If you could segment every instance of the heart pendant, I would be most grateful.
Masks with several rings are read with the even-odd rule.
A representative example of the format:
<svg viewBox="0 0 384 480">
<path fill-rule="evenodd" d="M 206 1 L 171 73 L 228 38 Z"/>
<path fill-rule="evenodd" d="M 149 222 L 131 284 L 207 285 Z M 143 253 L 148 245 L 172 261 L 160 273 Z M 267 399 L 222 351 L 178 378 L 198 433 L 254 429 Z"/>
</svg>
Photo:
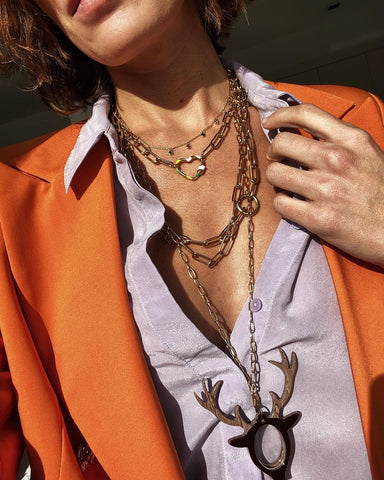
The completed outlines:
<svg viewBox="0 0 384 480">
<path fill-rule="evenodd" d="M 197 155 L 193 155 L 187 158 L 179 158 L 175 163 L 176 171 L 181 175 L 187 179 L 192 181 L 196 180 L 205 172 L 206 166 L 202 157 Z M 189 175 L 182 171 L 181 166 L 182 164 L 187 163 L 191 163 L 195 161 L 199 161 L 200 163 L 194 176 Z"/>
</svg>

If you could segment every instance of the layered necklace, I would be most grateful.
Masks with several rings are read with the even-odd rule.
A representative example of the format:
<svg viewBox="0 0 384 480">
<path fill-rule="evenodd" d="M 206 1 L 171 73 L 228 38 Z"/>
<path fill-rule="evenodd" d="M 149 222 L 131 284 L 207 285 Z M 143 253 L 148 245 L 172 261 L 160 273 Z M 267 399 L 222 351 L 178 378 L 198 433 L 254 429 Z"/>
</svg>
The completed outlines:
<svg viewBox="0 0 384 480">
<path fill-rule="evenodd" d="M 229 94 L 223 107 L 213 121 L 196 135 L 184 142 L 174 146 L 153 146 L 131 131 L 123 121 L 116 107 L 112 109 L 112 121 L 118 126 L 118 130 L 121 138 L 129 149 L 134 149 L 143 157 L 156 165 L 161 165 L 174 168 L 176 172 L 186 179 L 192 181 L 198 180 L 206 171 L 206 160 L 211 153 L 221 145 L 229 130 L 229 125 L 233 115 L 234 104 L 231 99 L 235 89 L 233 77 L 228 76 L 228 84 Z M 200 137 L 205 138 L 209 129 L 215 125 L 220 125 L 218 117 L 223 115 L 221 122 L 220 128 L 210 141 L 208 145 L 198 154 L 194 154 L 187 157 L 181 157 L 176 160 L 167 159 L 154 151 L 167 151 L 171 157 L 175 155 L 175 150 L 184 147 L 191 150 L 193 141 Z M 185 164 L 191 164 L 197 162 L 196 174 L 192 175 L 187 174 L 183 169 Z"/>
<path fill-rule="evenodd" d="M 251 459 L 258 468 L 275 480 L 285 480 L 287 468 L 290 464 L 292 453 L 292 446 L 289 433 L 300 417 L 300 411 L 284 416 L 282 411 L 292 395 L 297 367 L 297 357 L 293 351 L 289 360 L 284 350 L 280 348 L 281 362 L 269 361 L 284 372 L 285 384 L 281 397 L 271 391 L 272 406 L 269 410 L 262 402 L 260 396 L 260 370 L 255 333 L 256 329 L 252 305 L 255 279 L 254 264 L 254 225 L 253 218 L 259 210 L 259 202 L 256 196 L 260 180 L 255 146 L 250 124 L 247 95 L 233 72 L 228 70 L 229 95 L 222 111 L 221 126 L 208 145 L 200 154 L 178 159 L 174 162 L 163 158 L 152 150 L 161 148 L 151 146 L 130 130 L 121 117 L 115 105 L 112 109 L 110 117 L 118 133 L 121 151 L 132 163 L 138 181 L 145 188 L 152 190 L 148 177 L 135 151 L 145 160 L 149 160 L 155 164 L 171 167 L 188 180 L 197 180 L 206 170 L 206 159 L 213 150 L 220 147 L 227 135 L 232 121 L 236 132 L 239 154 L 237 175 L 232 194 L 232 214 L 227 224 L 218 235 L 202 240 L 195 240 L 183 234 L 177 233 L 166 221 L 162 230 L 162 234 L 165 240 L 175 245 L 178 253 L 208 310 L 210 318 L 215 324 L 231 358 L 243 374 L 247 382 L 255 411 L 254 419 L 248 420 L 237 404 L 232 415 L 228 415 L 221 411 L 218 402 L 219 393 L 223 382 L 219 381 L 210 388 L 207 379 L 202 381 L 203 397 L 195 396 L 200 405 L 211 412 L 221 421 L 229 425 L 243 427 L 244 433 L 228 440 L 232 446 L 248 448 Z M 206 290 L 200 282 L 196 271 L 189 262 L 191 258 L 212 268 L 230 253 L 242 221 L 246 219 L 248 246 L 248 302 L 250 358 L 250 373 L 242 363 L 230 339 L 230 331 L 224 319 L 210 299 Z M 279 456 L 271 461 L 267 461 L 267 456 L 262 447 L 262 437 L 266 427 L 278 430 L 281 445 Z M 187 175 L 180 169 L 183 163 L 190 163 L 195 161 L 199 162 L 195 176 Z M 168 152 L 171 156 L 178 147 L 190 145 L 196 137 L 186 142 L 169 148 Z M 216 251 L 213 255 L 208 252 L 203 254 L 193 250 L 197 246 L 206 251 L 216 247 Z M 217 116 L 211 126 L 216 123 Z"/>
</svg>

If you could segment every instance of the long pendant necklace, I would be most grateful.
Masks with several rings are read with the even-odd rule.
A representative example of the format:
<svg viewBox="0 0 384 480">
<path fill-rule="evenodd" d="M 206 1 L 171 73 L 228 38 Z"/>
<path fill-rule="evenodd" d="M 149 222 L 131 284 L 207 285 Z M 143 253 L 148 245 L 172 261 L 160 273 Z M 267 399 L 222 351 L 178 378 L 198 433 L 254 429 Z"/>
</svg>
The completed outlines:
<svg viewBox="0 0 384 480">
<path fill-rule="evenodd" d="M 232 197 L 233 207 L 232 216 L 228 224 L 220 234 L 205 241 L 192 240 L 185 236 L 178 234 L 166 223 L 162 231 L 164 238 L 176 246 L 178 253 L 208 310 L 210 318 L 214 322 L 232 360 L 241 371 L 247 382 L 255 411 L 255 417 L 250 420 L 245 418 L 239 405 L 235 407 L 234 414 L 230 416 L 221 411 L 217 400 L 223 381 L 218 381 L 209 389 L 207 378 L 202 381 L 203 397 L 195 396 L 200 405 L 211 412 L 225 424 L 243 427 L 243 434 L 229 439 L 230 445 L 240 448 L 247 448 L 254 464 L 263 472 L 267 474 L 274 480 L 286 480 L 286 471 L 292 459 L 292 443 L 290 431 L 300 418 L 300 411 L 283 416 L 283 410 L 292 395 L 297 367 L 297 355 L 292 352 L 290 361 L 284 350 L 280 348 L 281 362 L 269 361 L 283 371 L 285 378 L 285 384 L 281 397 L 271 391 L 272 407 L 270 411 L 262 402 L 260 396 L 260 369 L 255 334 L 256 330 L 252 307 L 255 280 L 254 267 L 254 227 L 253 218 L 259 210 L 259 202 L 256 196 L 259 183 L 259 173 L 254 142 L 250 125 L 246 94 L 233 73 L 233 79 L 233 117 L 239 149 L 239 158 L 238 173 Z M 239 359 L 236 350 L 230 341 L 230 332 L 224 320 L 210 299 L 207 292 L 200 282 L 197 273 L 191 265 L 188 255 L 212 268 L 229 252 L 236 237 L 240 224 L 247 217 L 248 247 L 248 300 L 250 347 L 250 374 Z M 263 450 L 262 437 L 266 428 L 272 428 L 278 432 L 280 440 L 280 455 L 274 460 L 268 461 L 267 456 Z M 129 160 L 134 158 L 133 151 L 136 147 L 132 142 L 132 137 L 127 135 L 127 131 L 120 116 L 114 114 L 110 117 L 120 135 L 120 148 Z M 206 248 L 225 244 L 225 251 L 219 250 L 213 260 L 190 249 L 190 242 Z M 139 167 L 136 163 L 140 183 L 151 190 L 150 184 L 144 169 Z"/>
</svg>

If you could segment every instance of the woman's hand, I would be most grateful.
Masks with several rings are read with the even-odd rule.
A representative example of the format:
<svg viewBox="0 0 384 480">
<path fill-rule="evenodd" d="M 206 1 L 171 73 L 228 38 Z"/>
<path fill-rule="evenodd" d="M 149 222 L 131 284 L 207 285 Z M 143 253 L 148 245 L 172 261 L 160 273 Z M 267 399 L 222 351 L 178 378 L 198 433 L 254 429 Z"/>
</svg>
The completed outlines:
<svg viewBox="0 0 384 480">
<path fill-rule="evenodd" d="M 267 158 L 271 162 L 266 171 L 267 179 L 273 186 L 305 197 L 306 201 L 290 196 L 283 192 L 277 193 L 274 202 L 274 209 L 284 217 L 301 225 L 327 242 L 360 259 L 379 264 L 384 264 L 384 153 L 367 132 L 340 120 L 313 105 L 305 104 L 280 109 L 263 121 L 263 126 L 268 129 L 283 128 L 303 129 L 311 134 L 315 139 L 284 131 L 276 136 L 269 147 Z M 292 159 L 304 168 L 300 169 L 280 163 L 284 159 Z"/>
</svg>

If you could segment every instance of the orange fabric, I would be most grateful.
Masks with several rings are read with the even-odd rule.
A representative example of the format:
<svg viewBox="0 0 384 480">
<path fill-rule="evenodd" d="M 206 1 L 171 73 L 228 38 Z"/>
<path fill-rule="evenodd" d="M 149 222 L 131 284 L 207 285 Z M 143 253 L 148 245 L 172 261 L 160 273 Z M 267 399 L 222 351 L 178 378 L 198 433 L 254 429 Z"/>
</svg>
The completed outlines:
<svg viewBox="0 0 384 480">
<path fill-rule="evenodd" d="M 64 416 L 69 415 L 88 442 L 106 473 L 99 472 L 98 478 L 182 479 L 183 475 L 145 361 L 130 309 L 121 258 L 114 206 L 112 165 L 106 145 L 102 141 L 97 145 L 74 181 L 73 188 L 67 196 L 64 191 L 62 167 L 71 145 L 66 143 L 72 128 L 45 141 L 32 153 L 18 158 L 11 164 L 24 172 L 0 165 L 2 247 L 0 325 L 13 383 L 17 394 L 20 419 L 35 478 L 74 480 L 82 478 L 72 446 Z M 54 153 L 59 146 L 60 169 L 53 175 L 52 165 L 47 167 L 47 152 Z M 9 449 L 5 448 L 0 454 L 1 462 L 9 462 Z M 9 394 L 9 389 L 0 398 L 0 412 Z M 15 480 L 13 476 L 1 476 L 2 480 Z M 88 470 L 84 478 L 92 478 Z"/>
<path fill-rule="evenodd" d="M 6 464 L 8 470 L 0 470 L 0 480 L 13 480 L 16 460 L 20 453 L 20 433 L 17 417 L 13 415 L 16 398 L 21 425 L 36 479 L 144 479 L 162 478 L 176 480 L 184 477 L 150 377 L 130 309 L 121 259 L 114 204 L 112 163 L 107 145 L 103 140 L 92 150 L 74 178 L 69 194 L 64 194 L 63 167 L 81 127 L 76 125 L 34 142 L 34 146 L 11 147 L 1 151 L 0 178 L 0 328 L 16 396 L 13 391 L 1 343 L 0 349 L 0 466 Z M 384 398 L 383 385 L 384 305 L 384 276 L 379 268 L 360 265 L 325 246 L 341 308 L 364 430 L 375 480 L 384 477 L 383 452 L 384 427 L 371 419 Z M 278 85 L 305 101 L 315 103 L 338 116 L 369 130 L 379 144 L 384 145 L 381 107 L 376 99 L 353 89 L 321 87 L 322 93 L 314 88 L 289 85 Z M 74 453 L 82 436 L 86 439 L 103 468 L 97 463 L 81 475 Z"/>
<path fill-rule="evenodd" d="M 326 245 L 325 249 L 328 260 L 332 268 L 339 303 L 343 318 L 353 374 L 357 392 L 361 417 L 372 470 L 377 473 L 375 478 L 382 479 L 384 472 L 384 417 L 383 413 L 384 395 L 384 275 L 381 267 L 371 268 L 361 268 L 350 259 L 338 254 L 331 248 Z"/>
</svg>

